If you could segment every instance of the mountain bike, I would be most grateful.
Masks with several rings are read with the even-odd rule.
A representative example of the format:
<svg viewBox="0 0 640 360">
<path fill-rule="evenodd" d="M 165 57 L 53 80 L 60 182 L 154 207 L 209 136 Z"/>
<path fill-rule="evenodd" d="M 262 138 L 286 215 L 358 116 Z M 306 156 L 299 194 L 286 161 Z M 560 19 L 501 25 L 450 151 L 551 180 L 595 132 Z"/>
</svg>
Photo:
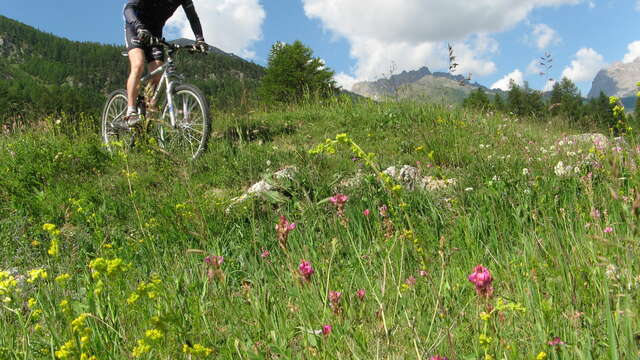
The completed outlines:
<svg viewBox="0 0 640 360">
<path fill-rule="evenodd" d="M 155 39 L 155 43 L 164 47 L 166 62 L 161 66 L 141 79 L 141 90 L 137 100 L 137 108 L 142 120 L 141 124 L 134 127 L 128 127 L 125 120 L 127 109 L 127 92 L 123 89 L 116 90 L 109 95 L 102 114 L 102 139 L 107 148 L 111 153 L 116 146 L 133 147 L 142 135 L 149 134 L 157 141 L 157 145 L 168 153 L 179 154 L 186 152 L 192 159 L 196 159 L 206 150 L 211 128 L 211 122 L 208 103 L 201 90 L 191 84 L 182 84 L 183 76 L 177 73 L 174 56 L 178 51 L 187 50 L 192 53 L 199 52 L 194 45 L 183 46 L 166 42 L 164 39 Z M 161 79 L 154 90 L 151 82 L 154 76 L 162 74 Z M 123 51 L 123 57 L 128 55 Z"/>
</svg>

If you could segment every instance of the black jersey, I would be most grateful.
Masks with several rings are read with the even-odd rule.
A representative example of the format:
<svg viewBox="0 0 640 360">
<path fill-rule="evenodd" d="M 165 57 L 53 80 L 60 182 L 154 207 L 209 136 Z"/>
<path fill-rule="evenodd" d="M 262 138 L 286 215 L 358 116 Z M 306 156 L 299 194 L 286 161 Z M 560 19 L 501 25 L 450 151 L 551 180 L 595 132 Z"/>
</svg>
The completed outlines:
<svg viewBox="0 0 640 360">
<path fill-rule="evenodd" d="M 129 0 L 125 6 L 124 11 L 125 21 L 137 29 L 143 28 L 149 30 L 154 33 L 161 33 L 166 22 L 174 13 L 178 7 L 182 6 L 190 23 L 196 39 L 203 40 L 203 33 L 200 21 L 193 4 L 193 0 Z"/>
</svg>

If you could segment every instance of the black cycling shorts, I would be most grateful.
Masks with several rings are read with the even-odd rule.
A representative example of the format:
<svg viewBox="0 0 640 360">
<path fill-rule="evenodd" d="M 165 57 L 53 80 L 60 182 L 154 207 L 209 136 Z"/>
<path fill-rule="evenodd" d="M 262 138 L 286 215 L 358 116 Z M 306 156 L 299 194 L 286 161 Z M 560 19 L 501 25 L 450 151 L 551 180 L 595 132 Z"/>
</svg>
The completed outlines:
<svg viewBox="0 0 640 360">
<path fill-rule="evenodd" d="M 147 63 L 149 63 L 157 60 L 164 61 L 164 52 L 162 46 L 143 46 L 141 45 L 137 35 L 137 31 L 133 25 L 125 22 L 125 41 L 128 52 L 129 51 L 136 48 L 143 49 Z M 151 31 L 153 36 L 158 38 L 162 38 L 162 30 L 156 31 Z"/>
</svg>

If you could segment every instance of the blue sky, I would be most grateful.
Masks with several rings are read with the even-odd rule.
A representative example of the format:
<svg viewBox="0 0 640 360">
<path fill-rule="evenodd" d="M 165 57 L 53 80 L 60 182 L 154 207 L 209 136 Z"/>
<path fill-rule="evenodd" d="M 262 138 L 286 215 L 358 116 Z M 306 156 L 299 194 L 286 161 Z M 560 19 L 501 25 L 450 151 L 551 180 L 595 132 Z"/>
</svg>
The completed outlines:
<svg viewBox="0 0 640 360">
<path fill-rule="evenodd" d="M 508 76 L 517 82 L 528 81 L 531 87 L 540 89 L 545 86 L 546 79 L 535 73 L 532 62 L 547 51 L 552 54 L 555 64 L 548 77 L 559 78 L 565 75 L 575 81 L 585 96 L 598 69 L 617 61 L 630 61 L 640 53 L 638 22 L 640 15 L 640 0 L 339 0 L 194 0 L 205 28 L 205 35 L 211 44 L 264 65 L 271 46 L 275 41 L 291 42 L 299 39 L 308 46 L 336 72 L 338 81 L 348 88 L 354 81 L 381 78 L 394 66 L 396 72 L 427 66 L 434 71 L 447 71 L 446 43 L 453 43 L 460 64 L 459 73 L 472 73 L 473 79 L 487 86 L 504 86 Z M 77 0 L 21 0 L 0 2 L 0 14 L 20 21 L 48 32 L 74 40 L 123 44 L 122 0 L 81 1 Z M 190 35 L 190 30 L 180 9 L 165 33 L 172 36 Z"/>
</svg>

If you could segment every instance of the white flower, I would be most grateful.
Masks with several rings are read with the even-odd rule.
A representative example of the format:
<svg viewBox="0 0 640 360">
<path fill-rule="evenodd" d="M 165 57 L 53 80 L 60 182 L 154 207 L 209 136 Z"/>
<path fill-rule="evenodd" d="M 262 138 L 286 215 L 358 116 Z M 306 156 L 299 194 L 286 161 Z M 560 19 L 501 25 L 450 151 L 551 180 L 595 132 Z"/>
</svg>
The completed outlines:
<svg viewBox="0 0 640 360">
<path fill-rule="evenodd" d="M 573 168 L 569 165 L 566 167 L 565 167 L 563 162 L 561 161 L 559 161 L 556 166 L 555 165 L 554 171 L 557 176 L 564 176 L 568 174 L 568 172 Z"/>
<path fill-rule="evenodd" d="M 527 168 L 523 168 L 522 170 L 522 174 L 525 176 L 529 175 L 529 169 Z"/>
<path fill-rule="evenodd" d="M 473 188 L 472 187 L 468 187 L 464 189 L 466 190 L 464 191 L 468 192 L 473 191 Z"/>
</svg>

